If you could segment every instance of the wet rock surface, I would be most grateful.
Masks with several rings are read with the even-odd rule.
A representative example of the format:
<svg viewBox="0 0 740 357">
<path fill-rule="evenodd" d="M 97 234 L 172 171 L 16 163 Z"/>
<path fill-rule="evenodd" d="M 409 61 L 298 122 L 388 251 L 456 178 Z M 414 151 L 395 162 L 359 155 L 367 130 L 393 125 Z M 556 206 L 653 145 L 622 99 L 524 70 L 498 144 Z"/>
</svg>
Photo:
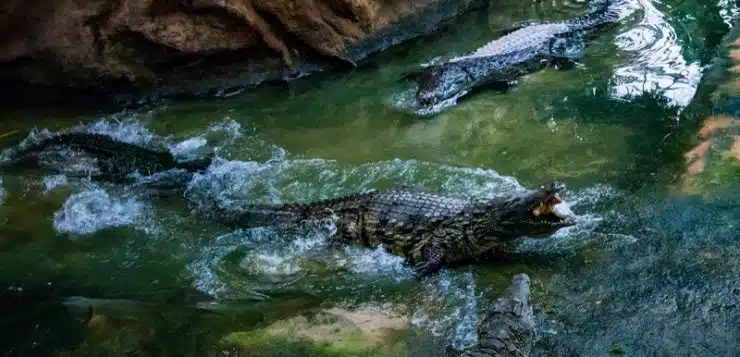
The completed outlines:
<svg viewBox="0 0 740 357">
<path fill-rule="evenodd" d="M 16 91 L 19 86 L 52 89 L 71 89 L 98 93 L 102 91 L 131 92 L 165 95 L 192 95 L 298 77 L 316 71 L 344 64 L 352 65 L 369 55 L 414 37 L 432 32 L 461 13 L 487 4 L 479 0 L 409 0 L 401 1 L 355 0 L 246 1 L 228 0 L 194 0 L 174 2 L 158 0 L 101 0 L 27 1 L 11 0 L 0 7 L 0 27 L 5 35 L 0 42 L 0 79 L 8 93 Z"/>
</svg>

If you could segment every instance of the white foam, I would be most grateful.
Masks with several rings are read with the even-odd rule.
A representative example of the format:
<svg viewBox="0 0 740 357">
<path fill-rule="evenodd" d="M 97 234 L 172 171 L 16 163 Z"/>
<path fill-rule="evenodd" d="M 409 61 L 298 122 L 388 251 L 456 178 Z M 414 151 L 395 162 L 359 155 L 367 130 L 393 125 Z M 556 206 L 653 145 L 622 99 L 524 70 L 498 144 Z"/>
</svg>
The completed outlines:
<svg viewBox="0 0 740 357">
<path fill-rule="evenodd" d="M 229 140 L 228 141 L 229 144 L 242 136 L 241 129 L 241 124 L 235 120 L 228 116 L 221 121 L 210 125 L 208 129 L 211 132 L 218 133 L 222 133 L 226 135 Z"/>
<path fill-rule="evenodd" d="M 54 214 L 53 227 L 57 232 L 70 234 L 72 238 L 81 235 L 87 235 L 106 228 L 126 226 L 134 226 L 144 221 L 151 213 L 149 207 L 131 197 L 114 197 L 100 187 L 93 187 L 84 191 L 70 195 L 64 203 L 62 208 Z"/>
<path fill-rule="evenodd" d="M 206 132 L 184 140 L 175 144 L 169 145 L 170 152 L 179 160 L 189 160 L 201 157 L 205 154 L 204 150 L 218 152 L 224 147 L 233 144 L 236 140 L 242 136 L 241 129 L 241 124 L 228 116 L 221 121 L 211 124 L 208 128 Z"/>
<path fill-rule="evenodd" d="M 60 174 L 56 175 L 47 176 L 43 177 L 44 193 L 47 193 L 57 187 L 62 186 L 66 186 L 68 183 L 67 175 Z"/>
<path fill-rule="evenodd" d="M 196 150 L 207 145 L 207 140 L 201 137 L 196 137 L 194 138 L 187 139 L 171 146 L 170 145 L 170 150 L 173 155 L 178 156 L 182 156 L 188 153 Z"/>
<path fill-rule="evenodd" d="M 344 249 L 347 264 L 353 273 L 364 275 L 381 276 L 393 276 L 398 281 L 410 278 L 412 277 L 411 270 L 405 263 L 402 257 L 388 253 L 383 247 L 367 248 L 348 246 Z"/>
<path fill-rule="evenodd" d="M 120 141 L 142 146 L 149 147 L 162 148 L 162 139 L 148 130 L 142 121 L 134 115 L 130 115 L 120 120 L 113 118 L 112 120 L 104 119 L 95 122 L 89 126 L 76 128 L 79 131 L 102 134 L 110 136 Z"/>
</svg>

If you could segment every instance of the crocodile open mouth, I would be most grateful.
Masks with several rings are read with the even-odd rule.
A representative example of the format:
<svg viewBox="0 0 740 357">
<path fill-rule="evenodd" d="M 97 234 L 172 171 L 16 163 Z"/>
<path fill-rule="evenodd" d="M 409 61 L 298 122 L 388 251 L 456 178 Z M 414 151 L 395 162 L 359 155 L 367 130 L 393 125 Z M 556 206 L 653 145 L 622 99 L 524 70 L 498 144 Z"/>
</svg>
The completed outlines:
<svg viewBox="0 0 740 357">
<path fill-rule="evenodd" d="M 576 214 L 572 212 L 566 203 L 564 203 L 559 193 L 555 192 L 547 197 L 547 198 L 538 204 L 531 210 L 531 214 L 539 221 L 555 224 L 565 224 L 571 222 L 576 216 Z"/>
</svg>

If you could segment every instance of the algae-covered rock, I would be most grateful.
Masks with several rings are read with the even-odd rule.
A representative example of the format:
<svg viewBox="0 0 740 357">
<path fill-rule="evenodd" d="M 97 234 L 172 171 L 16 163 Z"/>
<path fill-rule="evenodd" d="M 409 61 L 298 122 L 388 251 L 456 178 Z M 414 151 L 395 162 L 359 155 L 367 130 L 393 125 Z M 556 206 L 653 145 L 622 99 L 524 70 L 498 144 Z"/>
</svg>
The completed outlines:
<svg viewBox="0 0 740 357">
<path fill-rule="evenodd" d="M 351 311 L 340 308 L 332 308 L 276 322 L 264 328 L 245 332 L 235 332 L 225 336 L 221 342 L 225 346 L 238 346 L 238 350 L 247 351 L 247 355 L 257 357 L 282 356 L 405 356 L 408 350 L 408 324 L 406 319 L 370 310 Z"/>
</svg>

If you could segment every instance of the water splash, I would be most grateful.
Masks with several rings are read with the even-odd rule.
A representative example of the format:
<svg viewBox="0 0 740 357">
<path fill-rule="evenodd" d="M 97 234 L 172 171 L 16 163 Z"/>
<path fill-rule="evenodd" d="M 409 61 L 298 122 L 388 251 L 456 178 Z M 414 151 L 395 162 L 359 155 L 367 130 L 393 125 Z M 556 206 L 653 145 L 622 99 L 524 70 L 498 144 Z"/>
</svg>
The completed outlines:
<svg viewBox="0 0 740 357">
<path fill-rule="evenodd" d="M 243 135 L 241 131 L 241 124 L 232 118 L 227 116 L 222 121 L 214 123 L 209 126 L 208 131 L 212 133 L 217 133 L 225 135 L 227 138 L 227 144 L 231 144 L 235 140 L 239 138 Z"/>
<path fill-rule="evenodd" d="M 57 232 L 69 234 L 71 239 L 83 235 L 88 235 L 100 230 L 107 228 L 127 226 L 133 226 L 138 229 L 148 230 L 146 221 L 151 219 L 152 215 L 151 208 L 140 202 L 134 197 L 114 197 L 102 188 L 92 185 L 89 189 L 70 195 L 65 201 L 61 209 L 54 214 L 53 227 Z"/>
<path fill-rule="evenodd" d="M 6 191 L 4 187 L 2 178 L 0 176 L 0 205 L 2 205 L 5 199 L 6 195 Z"/>
<path fill-rule="evenodd" d="M 42 183 L 44 187 L 43 193 L 45 194 L 57 187 L 64 186 L 68 185 L 68 180 L 66 175 L 61 174 L 59 175 L 55 175 L 47 176 L 43 177 Z"/>
<path fill-rule="evenodd" d="M 208 144 L 207 140 L 201 137 L 196 137 L 187 139 L 175 144 L 170 145 L 169 149 L 172 154 L 177 158 L 181 160 L 193 159 L 197 157 L 197 152 Z"/>
<path fill-rule="evenodd" d="M 188 186 L 185 196 L 194 205 L 196 210 L 208 212 L 210 205 L 217 204 L 221 207 L 239 206 L 248 203 L 274 203 L 317 200 L 359 192 L 373 188 L 403 184 L 421 185 L 433 189 L 442 190 L 454 196 L 496 197 L 526 190 L 514 178 L 498 175 L 495 171 L 476 168 L 463 168 L 410 160 L 398 159 L 355 166 L 344 166 L 330 160 L 308 159 L 287 159 L 285 155 L 277 155 L 266 162 L 231 161 L 218 158 L 206 172 L 194 175 Z M 356 279 L 373 281 L 380 277 L 401 281 L 411 278 L 411 272 L 401 257 L 388 253 L 381 247 L 371 249 L 353 246 L 327 252 L 326 247 L 327 231 L 319 229 L 284 234 L 268 229 L 237 230 L 232 234 L 219 237 L 216 244 L 203 250 L 189 270 L 196 276 L 197 287 L 215 296 L 239 295 L 242 291 L 265 291 L 277 283 L 311 271 L 323 270 L 336 272 L 347 271 Z M 240 249 L 246 249 L 239 263 L 239 281 L 221 267 L 225 258 Z M 251 283 L 244 283 L 244 274 L 250 276 Z M 266 281 L 263 290 L 258 285 Z"/>
<path fill-rule="evenodd" d="M 224 148 L 231 145 L 242 136 L 241 129 L 241 124 L 229 117 L 226 117 L 221 121 L 211 124 L 205 132 L 194 137 L 189 138 L 174 144 L 168 144 L 169 151 L 179 160 L 190 160 L 201 157 L 210 152 L 218 152 Z"/>
<path fill-rule="evenodd" d="M 412 315 L 410 320 L 412 324 L 429 329 L 434 335 L 445 340 L 447 345 L 451 345 L 454 349 L 461 350 L 469 347 L 477 343 L 478 308 L 478 299 L 476 295 L 476 285 L 472 272 L 468 271 L 462 274 L 454 274 L 449 271 L 442 271 L 432 279 L 425 283 L 423 301 Z"/>
<path fill-rule="evenodd" d="M 666 20 L 666 16 L 656 8 L 650 0 L 627 1 L 621 12 L 641 10 L 643 14 L 641 21 L 636 25 L 617 35 L 615 42 L 620 50 L 635 53 L 630 62 L 615 69 L 612 79 L 613 84 L 611 88 L 612 95 L 619 98 L 626 98 L 653 91 L 660 91 L 672 104 L 682 108 L 686 106 L 693 97 L 695 93 L 702 75 L 702 69 L 698 62 L 688 63 L 682 55 L 682 47 L 678 41 L 675 29 Z"/>
<path fill-rule="evenodd" d="M 602 243 L 606 249 L 612 249 L 634 243 L 638 240 L 632 234 L 610 233 L 599 232 L 603 222 L 612 222 L 610 223 L 629 220 L 623 213 L 613 210 L 604 211 L 597 206 L 607 202 L 612 202 L 625 194 L 607 185 L 596 185 L 574 192 L 569 192 L 566 197 L 569 204 L 580 214 L 579 222 L 573 226 L 562 228 L 550 237 L 546 239 L 525 239 L 514 250 L 519 253 L 530 252 L 542 253 L 576 251 L 580 248 L 596 243 Z M 600 212 L 598 213 L 583 213 L 585 212 Z"/>
<path fill-rule="evenodd" d="M 70 130 L 75 131 L 102 134 L 110 136 L 119 141 L 146 147 L 164 149 L 163 138 L 150 132 L 146 127 L 144 123 L 135 116 L 130 116 L 123 119 L 108 119 L 104 118 L 91 124 L 90 126 L 81 125 Z"/>
<path fill-rule="evenodd" d="M 11 160 L 16 157 L 17 153 L 25 150 L 31 146 L 36 144 L 54 135 L 52 131 L 45 129 L 37 130 L 35 129 L 30 131 L 28 136 L 21 141 L 17 147 L 4 149 L 0 155 L 0 163 L 5 163 Z"/>
<path fill-rule="evenodd" d="M 401 256 L 390 254 L 384 247 L 380 246 L 372 249 L 357 247 L 348 247 L 344 247 L 344 259 L 340 259 L 340 262 L 349 265 L 350 271 L 360 276 L 372 277 L 385 276 L 392 276 L 397 281 L 408 279 L 413 276 L 410 268 L 405 264 L 404 260 Z"/>
</svg>

